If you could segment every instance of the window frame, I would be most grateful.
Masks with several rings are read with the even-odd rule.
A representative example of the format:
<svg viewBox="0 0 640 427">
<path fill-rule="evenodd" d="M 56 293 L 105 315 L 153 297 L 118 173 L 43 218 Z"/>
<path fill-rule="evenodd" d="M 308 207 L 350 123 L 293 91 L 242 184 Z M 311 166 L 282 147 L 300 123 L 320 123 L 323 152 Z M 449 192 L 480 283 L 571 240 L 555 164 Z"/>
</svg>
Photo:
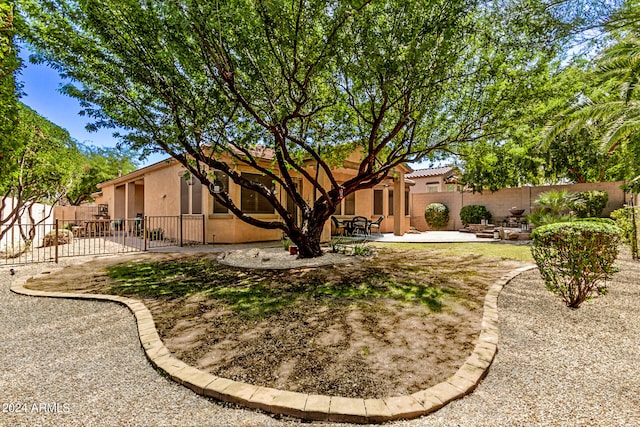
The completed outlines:
<svg viewBox="0 0 640 427">
<path fill-rule="evenodd" d="M 263 195 L 254 190 L 241 186 L 240 204 L 240 208 L 243 213 L 255 215 L 275 215 L 275 207 L 273 207 Z M 269 188 L 268 185 L 272 184 L 272 178 L 267 175 L 263 175 L 249 172 L 241 172 L 242 177 L 250 181 L 259 183 Z M 250 202 L 254 206 L 247 206 Z"/>
</svg>

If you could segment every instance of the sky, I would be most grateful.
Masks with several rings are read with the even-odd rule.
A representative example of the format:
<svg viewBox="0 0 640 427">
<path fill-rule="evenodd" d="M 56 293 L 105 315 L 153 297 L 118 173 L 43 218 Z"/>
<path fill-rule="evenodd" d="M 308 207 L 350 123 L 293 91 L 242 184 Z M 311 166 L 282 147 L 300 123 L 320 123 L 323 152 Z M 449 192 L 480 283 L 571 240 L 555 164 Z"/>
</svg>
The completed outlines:
<svg viewBox="0 0 640 427">
<path fill-rule="evenodd" d="M 112 134 L 114 130 L 108 129 L 101 129 L 96 132 L 88 132 L 85 128 L 86 124 L 90 123 L 90 118 L 78 115 L 82 108 L 78 100 L 62 94 L 59 90 L 67 81 L 62 80 L 57 72 L 45 65 L 39 64 L 33 64 L 28 61 L 29 52 L 22 46 L 20 53 L 23 63 L 23 68 L 18 79 L 24 85 L 23 89 L 24 95 L 20 100 L 25 104 L 53 123 L 67 130 L 73 139 L 85 145 L 90 145 L 102 147 L 115 147 L 118 141 Z M 169 156 L 160 154 L 153 154 L 138 165 L 142 167 L 162 160 Z"/>
</svg>

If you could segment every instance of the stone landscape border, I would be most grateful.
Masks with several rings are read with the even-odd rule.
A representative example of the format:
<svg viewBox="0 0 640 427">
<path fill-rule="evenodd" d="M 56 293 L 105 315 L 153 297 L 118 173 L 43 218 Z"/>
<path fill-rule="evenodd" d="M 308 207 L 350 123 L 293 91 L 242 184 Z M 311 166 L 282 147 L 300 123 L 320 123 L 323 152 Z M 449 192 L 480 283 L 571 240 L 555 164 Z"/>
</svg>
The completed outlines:
<svg viewBox="0 0 640 427">
<path fill-rule="evenodd" d="M 16 279 L 10 289 L 18 294 L 36 297 L 50 297 L 74 299 L 112 301 L 127 306 L 135 316 L 141 344 L 147 357 L 153 366 L 163 371 L 175 381 L 186 386 L 198 394 L 224 401 L 240 404 L 250 408 L 257 408 L 271 413 L 287 415 L 307 420 L 359 423 L 379 423 L 391 420 L 415 418 L 436 411 L 448 403 L 472 392 L 487 373 L 497 352 L 499 336 L 497 303 L 499 294 L 507 283 L 520 274 L 536 267 L 530 265 L 513 270 L 500 278 L 490 286 L 484 301 L 484 310 L 478 342 L 471 354 L 455 374 L 443 382 L 424 390 L 409 395 L 370 399 L 351 398 L 300 393 L 253 385 L 218 377 L 188 365 L 172 356 L 159 337 L 151 313 L 141 301 L 120 296 L 37 291 L 25 288 L 27 281 L 63 269 L 59 267 L 35 276 Z"/>
</svg>

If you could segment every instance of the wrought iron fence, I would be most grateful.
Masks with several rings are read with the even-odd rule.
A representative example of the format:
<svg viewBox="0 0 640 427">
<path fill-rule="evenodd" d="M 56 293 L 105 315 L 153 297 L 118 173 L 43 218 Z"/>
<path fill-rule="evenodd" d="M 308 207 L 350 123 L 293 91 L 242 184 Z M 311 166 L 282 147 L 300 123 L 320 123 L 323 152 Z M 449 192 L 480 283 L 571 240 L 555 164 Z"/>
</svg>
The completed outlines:
<svg viewBox="0 0 640 427">
<path fill-rule="evenodd" d="M 47 223 L 32 225 L 15 225 L 2 230 L 4 236 L 0 240 L 0 264 L 19 264 L 45 262 L 58 262 L 59 258 L 89 255 L 105 255 L 149 250 L 162 247 L 179 246 L 205 243 L 205 215 L 181 215 L 179 216 L 154 216 L 112 220 L 107 219 L 85 220 L 56 220 L 52 223 Z"/>
</svg>

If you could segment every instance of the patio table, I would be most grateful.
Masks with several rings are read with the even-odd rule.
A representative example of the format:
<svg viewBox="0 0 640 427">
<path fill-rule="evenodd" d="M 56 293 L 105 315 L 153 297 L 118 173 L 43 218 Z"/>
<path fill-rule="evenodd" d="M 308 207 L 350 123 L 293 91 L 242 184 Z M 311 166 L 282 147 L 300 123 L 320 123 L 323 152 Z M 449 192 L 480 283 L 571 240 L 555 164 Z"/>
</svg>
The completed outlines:
<svg viewBox="0 0 640 427">
<path fill-rule="evenodd" d="M 359 232 L 365 235 L 369 235 L 369 229 L 371 221 L 361 216 L 357 216 L 349 220 L 345 220 L 345 225 L 348 234 L 353 235 Z"/>
</svg>

